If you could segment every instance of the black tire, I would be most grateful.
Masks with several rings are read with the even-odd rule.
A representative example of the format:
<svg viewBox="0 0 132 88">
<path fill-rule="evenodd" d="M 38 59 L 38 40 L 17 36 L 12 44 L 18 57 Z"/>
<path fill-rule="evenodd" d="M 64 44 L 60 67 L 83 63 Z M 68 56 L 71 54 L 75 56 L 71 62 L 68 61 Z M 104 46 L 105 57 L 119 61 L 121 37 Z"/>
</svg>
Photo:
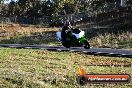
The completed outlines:
<svg viewBox="0 0 132 88">
<path fill-rule="evenodd" d="M 66 48 L 70 48 L 70 46 L 65 46 Z"/>
<path fill-rule="evenodd" d="M 86 77 L 82 76 L 78 76 L 77 79 L 77 83 L 81 85 L 82 86 L 86 85 L 87 84 L 87 80 Z"/>
<path fill-rule="evenodd" d="M 85 41 L 84 42 L 84 46 L 82 46 L 86 49 L 90 49 L 90 45 L 87 40 Z"/>
<path fill-rule="evenodd" d="M 70 45 L 65 42 L 62 42 L 62 45 L 67 48 L 70 48 Z"/>
</svg>

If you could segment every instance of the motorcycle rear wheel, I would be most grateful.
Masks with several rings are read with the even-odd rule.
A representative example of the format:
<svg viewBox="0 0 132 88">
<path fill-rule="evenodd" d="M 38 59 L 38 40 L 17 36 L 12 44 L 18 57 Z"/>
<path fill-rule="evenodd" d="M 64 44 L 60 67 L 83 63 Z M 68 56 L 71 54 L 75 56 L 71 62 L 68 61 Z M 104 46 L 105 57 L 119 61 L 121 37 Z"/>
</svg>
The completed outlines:
<svg viewBox="0 0 132 88">
<path fill-rule="evenodd" d="M 62 42 L 62 45 L 67 48 L 70 48 L 70 45 L 65 42 Z"/>
</svg>

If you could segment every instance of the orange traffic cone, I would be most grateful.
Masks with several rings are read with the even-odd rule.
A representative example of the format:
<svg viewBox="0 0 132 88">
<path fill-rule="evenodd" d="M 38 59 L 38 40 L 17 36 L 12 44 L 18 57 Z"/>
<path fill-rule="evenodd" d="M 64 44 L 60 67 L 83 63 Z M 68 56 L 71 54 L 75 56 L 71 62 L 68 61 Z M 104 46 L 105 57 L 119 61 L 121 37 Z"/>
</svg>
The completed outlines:
<svg viewBox="0 0 132 88">
<path fill-rule="evenodd" d="M 79 67 L 78 73 L 79 71 L 79 75 L 85 75 L 86 73 L 84 69 L 83 69 L 81 65 Z"/>
</svg>

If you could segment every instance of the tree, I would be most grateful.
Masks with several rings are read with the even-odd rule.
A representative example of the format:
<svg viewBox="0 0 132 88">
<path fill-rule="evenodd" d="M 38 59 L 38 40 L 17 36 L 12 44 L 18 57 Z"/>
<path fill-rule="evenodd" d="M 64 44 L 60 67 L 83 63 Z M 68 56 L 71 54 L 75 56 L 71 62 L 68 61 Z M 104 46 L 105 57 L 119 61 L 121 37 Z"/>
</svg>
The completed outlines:
<svg viewBox="0 0 132 88">
<path fill-rule="evenodd" d="M 6 0 L 0 0 L 0 4 L 1 4 Z"/>
</svg>

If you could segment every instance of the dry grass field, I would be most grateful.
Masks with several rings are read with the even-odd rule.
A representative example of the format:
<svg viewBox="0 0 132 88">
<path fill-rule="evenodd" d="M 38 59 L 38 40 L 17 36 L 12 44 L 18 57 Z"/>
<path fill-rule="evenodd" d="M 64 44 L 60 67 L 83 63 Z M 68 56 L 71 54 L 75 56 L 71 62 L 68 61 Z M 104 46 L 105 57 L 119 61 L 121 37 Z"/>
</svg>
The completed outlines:
<svg viewBox="0 0 132 88">
<path fill-rule="evenodd" d="M 89 84 L 85 86 L 81 86 L 76 83 L 76 79 L 78 72 L 79 65 L 83 65 L 82 66 L 86 71 L 86 73 L 91 74 L 129 74 L 132 76 L 132 69 L 131 62 L 132 64 L 132 59 L 128 58 L 127 58 L 108 57 L 87 55 L 82 53 L 64 52 L 57 52 L 44 50 L 32 49 L 23 49 L 5 48 L 0 48 L 0 88 L 131 88 L 132 86 L 132 82 L 128 84 L 93 84 L 95 85 Z"/>
<path fill-rule="evenodd" d="M 17 44 L 46 44 L 44 43 L 49 44 L 54 42 L 54 44 L 56 40 L 56 36 L 55 34 L 57 30 L 58 32 L 59 28 L 43 28 L 38 26 L 30 25 L 26 26 L 28 25 L 11 24 L 4 24 L 2 25 L 1 23 L 0 28 L 0 43 L 3 44 L 7 43 L 10 44 L 8 43 L 12 44 L 10 43 Z"/>
<path fill-rule="evenodd" d="M 101 47 L 102 49 L 102 47 L 106 48 L 104 47 L 109 48 L 117 48 L 124 49 L 122 48 L 127 49 L 132 49 L 132 33 L 128 31 L 129 32 L 125 32 L 116 34 L 105 33 L 104 35 L 101 34 L 95 37 L 94 37 L 89 40 L 92 46 L 97 47 Z"/>
</svg>

